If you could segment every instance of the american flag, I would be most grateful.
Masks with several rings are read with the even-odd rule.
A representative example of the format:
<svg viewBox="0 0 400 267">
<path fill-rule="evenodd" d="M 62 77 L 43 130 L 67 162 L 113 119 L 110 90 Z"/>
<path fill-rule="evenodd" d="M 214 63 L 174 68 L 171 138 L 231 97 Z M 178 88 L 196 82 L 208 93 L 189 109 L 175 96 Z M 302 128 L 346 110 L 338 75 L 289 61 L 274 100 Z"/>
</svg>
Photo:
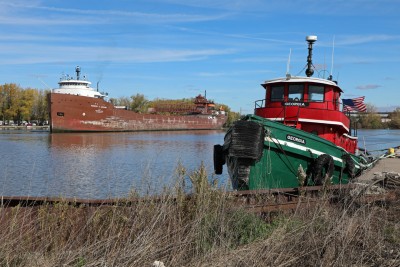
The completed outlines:
<svg viewBox="0 0 400 267">
<path fill-rule="evenodd" d="M 364 102 L 365 95 L 361 97 L 359 97 L 351 99 L 343 99 L 343 111 L 353 111 L 366 112 L 366 106 Z"/>
</svg>

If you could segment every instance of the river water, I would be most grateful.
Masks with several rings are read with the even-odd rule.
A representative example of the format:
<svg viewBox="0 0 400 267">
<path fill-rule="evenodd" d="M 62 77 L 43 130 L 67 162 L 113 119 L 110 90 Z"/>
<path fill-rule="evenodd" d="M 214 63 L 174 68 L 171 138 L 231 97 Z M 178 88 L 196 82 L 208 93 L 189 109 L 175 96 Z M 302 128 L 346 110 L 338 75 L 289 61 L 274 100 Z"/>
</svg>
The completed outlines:
<svg viewBox="0 0 400 267">
<path fill-rule="evenodd" d="M 160 190 L 164 186 L 170 186 L 175 180 L 177 166 L 182 165 L 188 173 L 198 170 L 203 163 L 211 179 L 218 178 L 223 184 L 228 180 L 226 174 L 212 177 L 213 169 L 213 145 L 223 142 L 224 131 L 150 132 L 126 133 L 81 133 L 51 134 L 47 131 L 0 131 L 0 149 L 2 157 L 0 164 L 0 195 L 7 196 L 47 196 L 56 197 L 99 198 L 120 197 L 127 196 L 133 188 L 140 193 L 153 193 L 152 190 Z"/>
<path fill-rule="evenodd" d="M 188 173 L 198 170 L 203 162 L 211 180 L 216 179 L 220 185 L 229 188 L 229 181 L 226 168 L 220 176 L 213 175 L 213 145 L 223 143 L 224 131 L 145 132 L 129 133 L 83 133 L 51 134 L 47 131 L 7 130 L 0 130 L 0 196 L 32 196 L 69 197 L 97 199 L 127 196 L 133 189 L 143 194 L 152 193 L 165 187 L 171 186 L 175 181 L 177 166 L 182 165 Z M 384 153 L 378 150 L 400 145 L 400 130 L 358 130 L 359 146 L 375 153 Z"/>
</svg>

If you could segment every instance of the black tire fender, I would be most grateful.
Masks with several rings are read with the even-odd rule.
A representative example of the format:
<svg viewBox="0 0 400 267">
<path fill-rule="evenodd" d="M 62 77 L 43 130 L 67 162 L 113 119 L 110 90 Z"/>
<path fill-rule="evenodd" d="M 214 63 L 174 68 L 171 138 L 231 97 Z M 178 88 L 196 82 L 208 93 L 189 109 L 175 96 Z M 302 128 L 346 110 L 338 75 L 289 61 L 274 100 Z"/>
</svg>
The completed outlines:
<svg viewBox="0 0 400 267">
<path fill-rule="evenodd" d="M 214 167 L 215 174 L 219 175 L 222 174 L 223 168 L 224 163 L 225 165 L 225 160 L 223 152 L 223 148 L 221 145 L 217 144 L 218 145 L 214 145 L 213 157 Z"/>
<path fill-rule="evenodd" d="M 342 158 L 344 165 L 343 172 L 344 172 L 348 173 L 351 178 L 354 178 L 355 174 L 355 164 L 353 160 L 349 154 L 344 154 L 342 157 Z"/>
<path fill-rule="evenodd" d="M 332 177 L 334 169 L 334 163 L 333 159 L 330 155 L 326 154 L 322 154 L 316 159 L 315 160 L 312 174 L 314 185 L 323 185 L 325 181 L 325 177 Z"/>
</svg>

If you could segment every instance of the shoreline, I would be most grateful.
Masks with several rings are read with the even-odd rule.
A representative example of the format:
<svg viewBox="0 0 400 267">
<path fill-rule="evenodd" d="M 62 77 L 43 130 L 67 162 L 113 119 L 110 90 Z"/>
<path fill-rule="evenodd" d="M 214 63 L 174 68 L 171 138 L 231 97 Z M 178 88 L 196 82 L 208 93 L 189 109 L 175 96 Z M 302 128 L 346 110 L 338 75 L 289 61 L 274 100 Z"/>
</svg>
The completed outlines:
<svg viewBox="0 0 400 267">
<path fill-rule="evenodd" d="M 131 199 L 128 197 L 100 198 L 88 198 L 66 197 L 38 196 L 14 196 L 0 195 L 0 207 L 4 207 L 20 205 L 27 206 L 38 206 L 46 204 L 62 203 L 66 203 L 69 205 L 73 205 L 77 206 L 81 205 L 90 206 L 115 205 L 123 203 L 130 203 Z M 378 175 L 389 173 L 396 173 L 400 174 L 400 158 L 393 157 L 391 158 L 384 158 L 379 160 L 372 168 L 365 171 L 352 182 L 347 185 L 357 186 L 359 184 L 365 184 L 367 185 L 373 183 Z M 231 190 L 224 193 L 235 194 L 235 192 Z M 147 197 L 140 197 L 138 199 L 144 199 Z M 156 199 L 160 196 L 152 196 Z M 236 193 L 241 193 L 238 190 Z M 245 194 L 247 191 L 243 191 Z"/>
<path fill-rule="evenodd" d="M 365 171 L 358 177 L 355 179 L 359 182 L 369 182 L 373 181 L 375 177 L 379 174 L 384 173 L 400 173 L 400 158 L 383 158 L 378 161 L 372 168 Z"/>
<path fill-rule="evenodd" d="M 0 130 L 49 130 L 50 126 L 49 125 L 41 126 L 17 126 L 1 125 L 0 128 Z"/>
</svg>

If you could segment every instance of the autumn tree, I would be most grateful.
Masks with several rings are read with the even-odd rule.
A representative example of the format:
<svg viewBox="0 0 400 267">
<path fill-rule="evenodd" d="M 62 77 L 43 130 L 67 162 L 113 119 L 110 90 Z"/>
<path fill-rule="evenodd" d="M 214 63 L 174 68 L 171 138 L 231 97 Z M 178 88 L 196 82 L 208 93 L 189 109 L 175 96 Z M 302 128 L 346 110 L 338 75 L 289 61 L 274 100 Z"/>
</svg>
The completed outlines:
<svg viewBox="0 0 400 267">
<path fill-rule="evenodd" d="M 389 114 L 389 118 L 391 119 L 389 123 L 389 127 L 393 129 L 400 129 L 400 109 L 398 106 L 398 108 Z"/>
<path fill-rule="evenodd" d="M 149 101 L 147 100 L 143 94 L 139 94 L 137 93 L 136 95 L 132 95 L 131 98 L 131 104 L 130 106 L 133 111 L 142 113 L 147 111 L 149 103 Z"/>
<path fill-rule="evenodd" d="M 5 111 L 6 99 L 7 99 L 5 90 L 3 85 L 0 85 L 0 116 L 3 123 L 4 123 L 5 119 Z"/>
<path fill-rule="evenodd" d="M 32 119 L 37 120 L 41 122 L 45 121 L 49 119 L 48 111 L 47 94 L 51 91 L 47 90 L 36 90 L 35 98 L 33 103 L 32 112 L 32 116 L 31 114 Z"/>
<path fill-rule="evenodd" d="M 5 84 L 1 86 L 1 90 L 3 97 L 2 110 L 3 108 L 3 116 L 4 120 L 12 120 L 16 119 L 18 114 L 19 110 L 20 101 L 22 88 L 16 84 L 12 83 L 8 84 Z"/>
<path fill-rule="evenodd" d="M 20 90 L 20 96 L 17 110 L 17 114 L 16 118 L 19 122 L 24 120 L 29 121 L 30 121 L 32 117 L 32 113 L 35 99 L 37 98 L 38 92 L 37 90 L 29 88 L 26 88 L 28 89 Z"/>
<path fill-rule="evenodd" d="M 228 117 L 226 122 L 224 126 L 224 127 L 228 127 L 230 126 L 236 121 L 240 119 L 240 113 L 231 111 L 231 109 L 226 105 L 222 104 L 218 104 L 215 106 L 219 108 L 216 109 L 220 109 L 224 110 Z"/>
<path fill-rule="evenodd" d="M 48 91 L 44 91 L 36 89 L 30 88 L 23 89 L 17 84 L 12 83 L 8 84 L 0 85 L 0 115 L 3 122 L 7 120 L 11 120 L 20 122 L 24 120 L 28 121 L 34 119 L 42 121 L 48 119 L 47 96 Z"/>
</svg>

